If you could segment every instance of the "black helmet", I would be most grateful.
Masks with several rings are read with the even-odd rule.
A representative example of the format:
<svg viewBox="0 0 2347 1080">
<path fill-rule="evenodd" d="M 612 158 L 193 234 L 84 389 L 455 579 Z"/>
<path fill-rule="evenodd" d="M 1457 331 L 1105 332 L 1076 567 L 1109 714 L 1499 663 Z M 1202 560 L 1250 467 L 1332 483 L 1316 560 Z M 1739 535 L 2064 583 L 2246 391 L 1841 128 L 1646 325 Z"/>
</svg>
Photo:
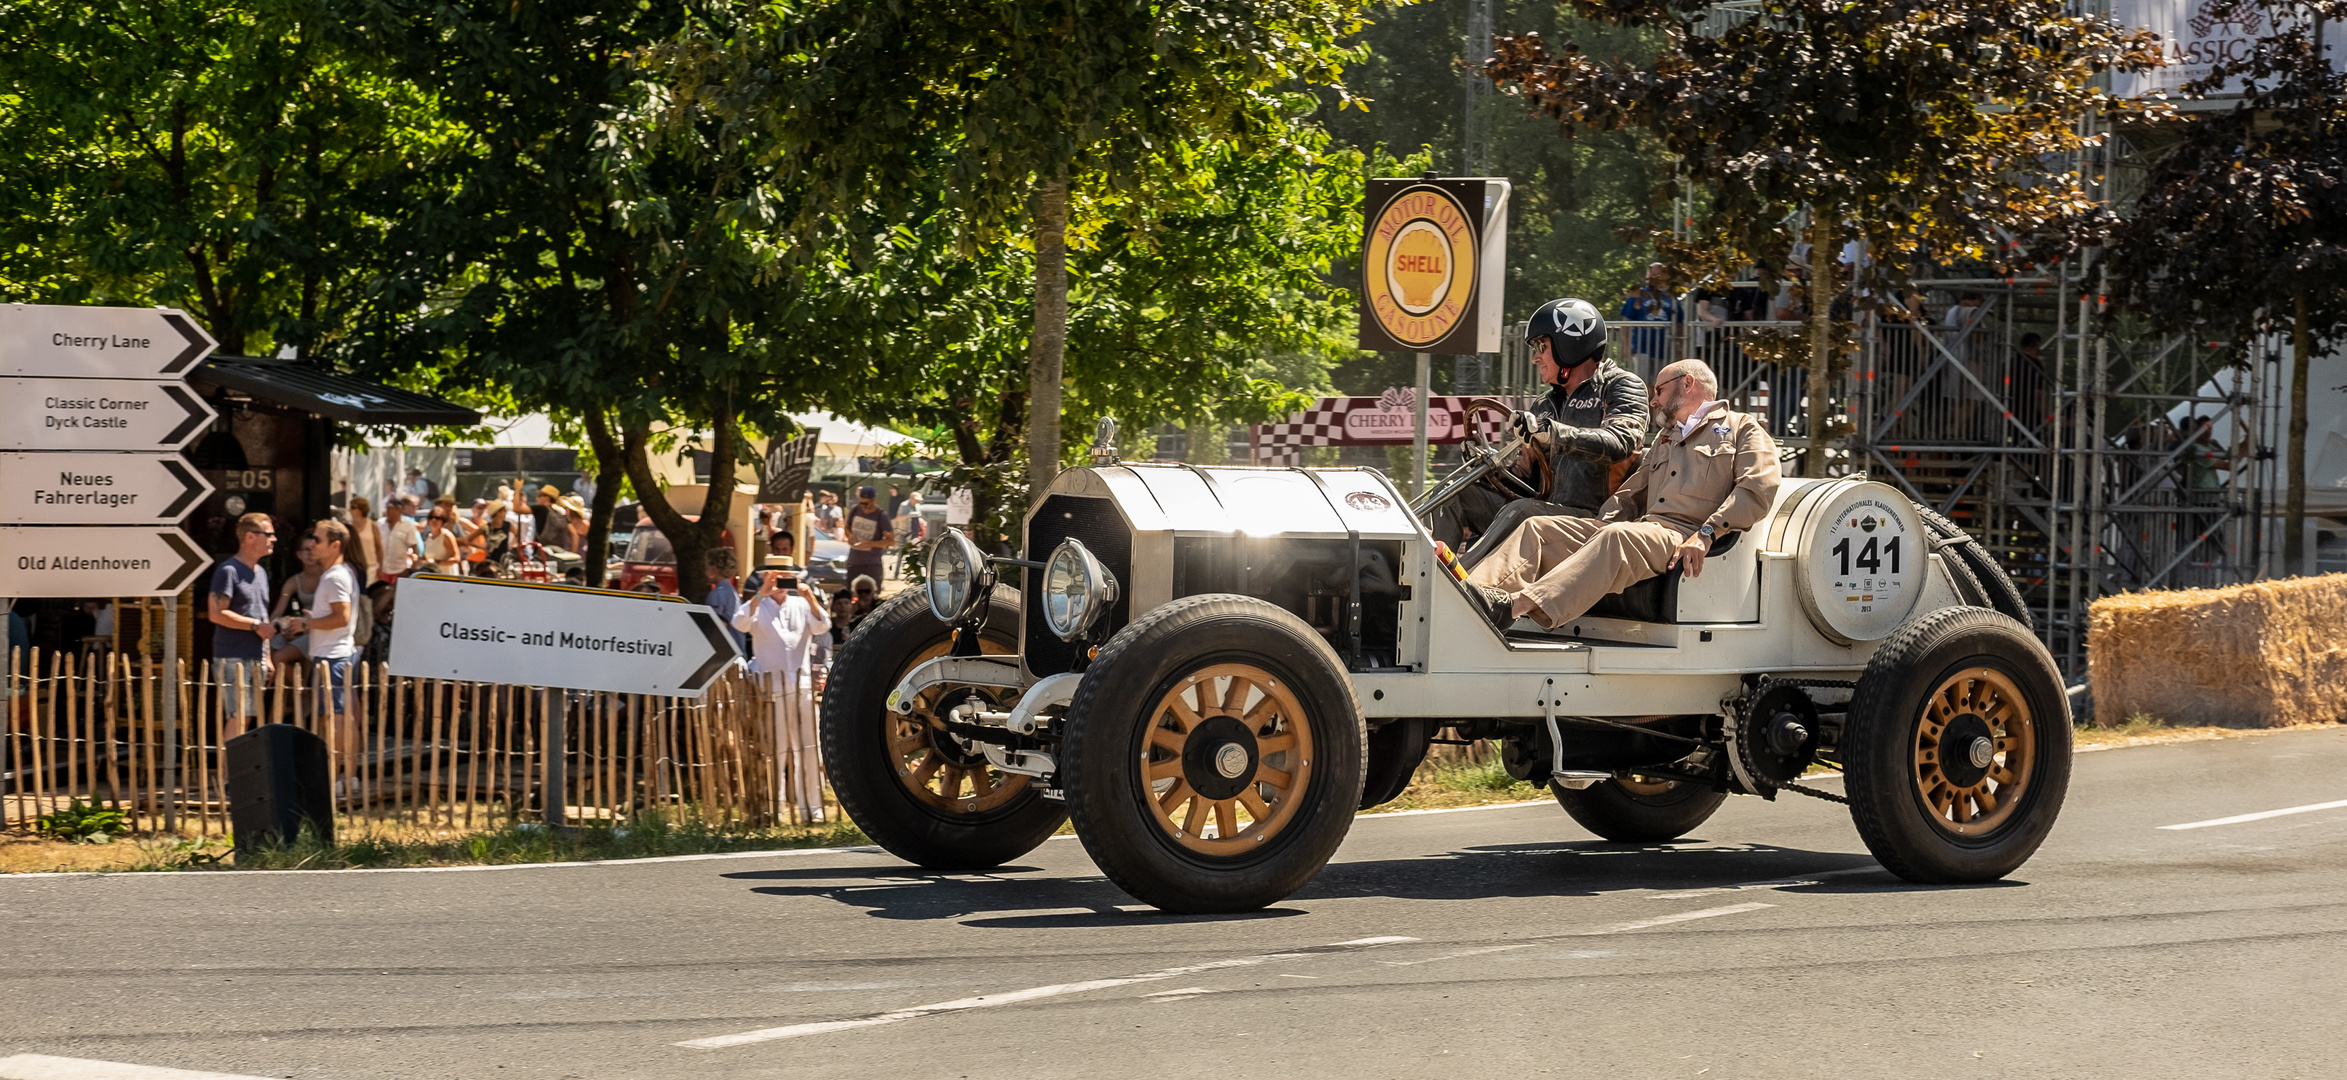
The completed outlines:
<svg viewBox="0 0 2347 1080">
<path fill-rule="evenodd" d="M 1544 338 L 1549 340 L 1555 362 L 1560 369 L 1573 367 L 1587 360 L 1602 357 L 1607 342 L 1605 322 L 1595 306 L 1579 298 L 1562 298 L 1545 303 L 1530 318 L 1525 329 L 1525 339 L 1528 345 Z"/>
</svg>

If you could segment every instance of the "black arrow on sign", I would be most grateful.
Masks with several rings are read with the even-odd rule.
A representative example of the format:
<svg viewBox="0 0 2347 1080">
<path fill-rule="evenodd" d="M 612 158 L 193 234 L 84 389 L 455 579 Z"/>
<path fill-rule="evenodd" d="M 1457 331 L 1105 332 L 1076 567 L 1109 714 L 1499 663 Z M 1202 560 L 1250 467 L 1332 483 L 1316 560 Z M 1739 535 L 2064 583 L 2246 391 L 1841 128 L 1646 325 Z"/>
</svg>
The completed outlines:
<svg viewBox="0 0 2347 1080">
<path fill-rule="evenodd" d="M 205 553 L 183 537 L 177 528 L 160 533 L 166 544 L 181 555 L 184 561 L 181 567 L 164 580 L 162 587 L 167 590 L 176 591 L 203 569 L 211 560 Z"/>
<path fill-rule="evenodd" d="M 215 346 L 209 338 L 191 324 L 183 314 L 165 313 L 162 318 L 186 339 L 187 347 L 162 368 L 162 374 L 177 374 L 189 368 L 209 355 Z"/>
<path fill-rule="evenodd" d="M 699 668 L 680 684 L 679 690 L 691 693 L 701 692 L 738 654 L 733 642 L 718 622 L 714 613 L 705 608 L 687 613 L 703 632 L 712 650 L 712 656 Z"/>
<path fill-rule="evenodd" d="M 180 496 L 168 505 L 160 515 L 165 518 L 175 520 L 184 514 L 188 508 L 200 499 L 205 490 L 205 483 L 192 472 L 181 457 L 173 456 L 162 459 L 161 463 L 165 470 L 184 485 L 185 489 Z"/>
<path fill-rule="evenodd" d="M 196 427 L 208 422 L 210 418 L 198 399 L 182 386 L 175 384 L 164 384 L 162 388 L 165 394 L 189 413 L 184 420 L 160 441 L 159 445 L 176 447 L 192 434 Z"/>
</svg>

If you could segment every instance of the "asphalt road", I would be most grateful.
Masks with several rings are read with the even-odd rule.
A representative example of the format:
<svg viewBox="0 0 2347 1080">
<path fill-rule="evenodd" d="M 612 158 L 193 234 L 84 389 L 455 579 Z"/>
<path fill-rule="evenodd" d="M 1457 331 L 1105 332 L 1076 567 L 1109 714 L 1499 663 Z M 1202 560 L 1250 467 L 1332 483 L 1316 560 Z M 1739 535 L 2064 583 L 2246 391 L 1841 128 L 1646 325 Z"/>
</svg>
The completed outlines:
<svg viewBox="0 0 2347 1080">
<path fill-rule="evenodd" d="M 1366 818 L 1315 884 L 1275 910 L 1247 917 L 1179 918 L 1147 913 L 1100 878 L 1076 842 L 1060 840 L 994 875 L 933 877 L 877 854 L 832 853 L 483 871 L 83 876 L 0 880 L 0 1076 L 155 1076 L 16 1054 L 261 1076 L 312 1078 L 1040 1078 L 1124 1075 L 1271 1077 L 2342 1077 L 2347 1066 L 2347 806 L 2182 830 L 2160 827 L 2347 799 L 2347 732 L 2336 729 L 2083 754 L 2063 820 L 2041 853 L 2006 883 L 1966 888 L 1910 887 L 1873 864 L 1840 807 L 1807 799 L 1733 799 L 1694 839 L 1648 849 L 1594 842 L 1552 805 Z"/>
</svg>

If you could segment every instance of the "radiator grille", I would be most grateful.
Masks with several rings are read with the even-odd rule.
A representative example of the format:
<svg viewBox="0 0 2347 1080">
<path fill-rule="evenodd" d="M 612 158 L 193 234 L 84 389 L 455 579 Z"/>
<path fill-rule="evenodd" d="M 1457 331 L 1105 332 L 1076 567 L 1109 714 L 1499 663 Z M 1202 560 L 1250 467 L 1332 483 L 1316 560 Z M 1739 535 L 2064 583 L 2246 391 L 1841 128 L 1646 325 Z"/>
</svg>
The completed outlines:
<svg viewBox="0 0 2347 1080">
<path fill-rule="evenodd" d="M 1084 496 L 1051 495 L 1030 520 L 1024 557 L 1043 562 L 1064 539 L 1072 537 L 1081 541 L 1116 578 L 1120 595 L 1102 622 L 1109 634 L 1128 623 L 1131 609 L 1131 533 L 1111 500 Z M 1024 653 L 1029 670 L 1038 677 L 1074 671 L 1086 645 L 1061 641 L 1045 623 L 1041 593 L 1042 570 L 1024 570 Z"/>
</svg>

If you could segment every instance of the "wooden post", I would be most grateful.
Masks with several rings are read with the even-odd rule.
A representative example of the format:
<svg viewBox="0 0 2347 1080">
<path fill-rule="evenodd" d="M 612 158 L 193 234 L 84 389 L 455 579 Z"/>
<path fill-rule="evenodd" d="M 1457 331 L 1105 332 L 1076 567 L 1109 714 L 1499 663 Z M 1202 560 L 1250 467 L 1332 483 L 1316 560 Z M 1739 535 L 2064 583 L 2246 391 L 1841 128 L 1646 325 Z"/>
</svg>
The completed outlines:
<svg viewBox="0 0 2347 1080">
<path fill-rule="evenodd" d="M 558 698 L 564 691 L 546 687 L 542 692 L 544 723 L 544 821 L 551 830 L 565 825 L 565 805 L 567 798 L 567 709 L 558 708 Z"/>
</svg>

